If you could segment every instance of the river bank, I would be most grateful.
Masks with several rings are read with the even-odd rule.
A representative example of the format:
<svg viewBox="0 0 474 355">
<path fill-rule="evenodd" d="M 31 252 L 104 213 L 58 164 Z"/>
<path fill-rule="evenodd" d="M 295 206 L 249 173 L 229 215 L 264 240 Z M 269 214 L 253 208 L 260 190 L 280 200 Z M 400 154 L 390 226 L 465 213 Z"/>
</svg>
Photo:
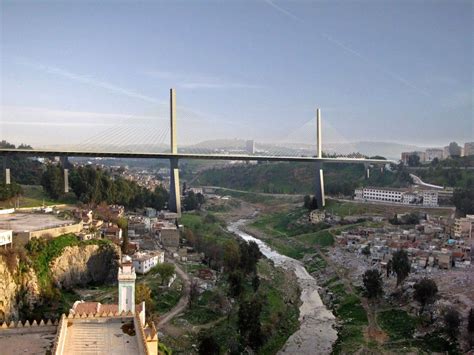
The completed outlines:
<svg viewBox="0 0 474 355">
<path fill-rule="evenodd" d="M 292 354 L 296 353 L 303 354 L 330 354 L 332 350 L 333 345 L 337 339 L 337 332 L 335 328 L 336 319 L 331 311 L 324 305 L 318 292 L 319 288 L 316 281 L 307 271 L 301 262 L 283 255 L 270 248 L 265 242 L 252 236 L 243 230 L 244 225 L 249 221 L 245 219 L 239 219 L 239 220 L 229 223 L 227 229 L 238 236 L 247 241 L 253 241 L 257 243 L 262 253 L 276 265 L 293 272 L 297 278 L 301 291 L 301 305 L 299 309 L 300 313 L 299 319 L 300 327 L 295 333 L 290 336 L 284 346 L 279 352 L 281 354 Z"/>
</svg>

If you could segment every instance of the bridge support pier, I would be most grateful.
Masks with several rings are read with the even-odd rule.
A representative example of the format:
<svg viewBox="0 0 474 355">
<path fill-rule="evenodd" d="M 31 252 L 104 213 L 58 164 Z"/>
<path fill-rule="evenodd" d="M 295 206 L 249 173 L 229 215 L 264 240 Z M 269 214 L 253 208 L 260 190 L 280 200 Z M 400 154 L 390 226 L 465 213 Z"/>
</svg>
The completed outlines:
<svg viewBox="0 0 474 355">
<path fill-rule="evenodd" d="M 317 203 L 317 208 L 321 209 L 325 207 L 325 199 L 324 182 L 323 169 L 323 165 L 321 161 L 317 161 L 315 164 L 316 171 L 315 192 L 315 196 Z M 316 112 L 316 127 L 317 149 L 317 157 L 322 159 L 322 140 L 321 117 L 321 113 L 319 107 Z"/>
<path fill-rule="evenodd" d="M 368 164 L 364 164 L 365 170 L 365 178 L 368 179 L 370 178 L 370 166 Z"/>
<path fill-rule="evenodd" d="M 168 206 L 169 211 L 174 212 L 181 216 L 181 199 L 180 190 L 179 171 L 179 167 L 178 158 L 170 158 L 170 190 Z M 176 117 L 176 97 L 174 89 L 170 89 L 170 146 L 171 154 L 178 154 L 177 145 Z"/>
<path fill-rule="evenodd" d="M 64 192 L 67 193 L 69 192 L 69 164 L 68 157 L 66 156 L 61 156 L 60 158 L 61 164 L 63 168 L 63 172 L 64 188 Z"/>
<path fill-rule="evenodd" d="M 322 170 L 323 165 L 320 161 L 315 163 L 316 167 L 316 171 L 315 192 L 315 196 L 317 203 L 317 209 L 321 209 L 325 207 L 325 198 L 324 183 L 323 168 Z"/>
<path fill-rule="evenodd" d="M 181 213 L 181 198 L 180 191 L 179 170 L 179 166 L 178 159 L 174 158 L 170 160 L 170 190 L 168 206 L 169 211 L 177 213 L 180 217 Z"/>
<path fill-rule="evenodd" d="M 7 185 L 11 184 L 11 181 L 10 170 L 7 166 L 7 158 L 5 155 L 3 158 L 3 169 L 5 173 L 5 184 Z"/>
</svg>

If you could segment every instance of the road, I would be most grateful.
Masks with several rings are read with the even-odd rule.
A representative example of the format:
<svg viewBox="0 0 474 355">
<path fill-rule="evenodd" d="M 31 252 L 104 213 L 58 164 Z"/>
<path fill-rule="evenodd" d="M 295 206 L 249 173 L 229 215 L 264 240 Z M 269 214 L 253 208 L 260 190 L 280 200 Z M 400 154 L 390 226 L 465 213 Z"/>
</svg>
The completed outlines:
<svg viewBox="0 0 474 355">
<path fill-rule="evenodd" d="M 172 260 L 167 260 L 175 265 L 175 270 L 177 274 L 183 281 L 184 287 L 182 296 L 176 306 L 168 312 L 159 317 L 158 328 L 163 326 L 176 316 L 181 313 L 187 308 L 189 303 L 190 285 L 190 280 L 188 275 Z"/>
<path fill-rule="evenodd" d="M 202 188 L 218 189 L 233 192 L 241 193 L 258 195 L 265 196 L 286 198 L 289 197 L 302 197 L 305 195 L 301 194 L 286 194 L 268 193 L 240 190 L 235 189 L 216 186 L 202 186 Z"/>
</svg>

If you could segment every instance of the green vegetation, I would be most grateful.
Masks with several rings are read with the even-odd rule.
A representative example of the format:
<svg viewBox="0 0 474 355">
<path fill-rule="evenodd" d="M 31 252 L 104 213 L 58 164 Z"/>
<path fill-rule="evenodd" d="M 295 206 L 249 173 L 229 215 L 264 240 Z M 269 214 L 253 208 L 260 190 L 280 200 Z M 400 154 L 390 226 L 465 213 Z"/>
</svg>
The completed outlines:
<svg viewBox="0 0 474 355">
<path fill-rule="evenodd" d="M 132 181 L 128 181 L 121 177 L 112 178 L 103 170 L 94 168 L 89 166 L 70 169 L 70 184 L 73 191 L 79 201 L 87 204 L 91 203 L 96 204 L 103 202 L 110 204 L 121 204 L 128 208 L 142 208 L 147 206 L 162 210 L 168 200 L 168 192 L 163 188 L 159 186 L 152 192 Z M 42 186 L 50 198 L 57 199 L 64 197 L 64 185 L 62 169 L 56 165 L 50 164 L 47 165 L 41 181 Z"/>
<path fill-rule="evenodd" d="M 405 311 L 398 309 L 393 309 L 378 313 L 378 321 L 382 329 L 390 336 L 390 340 L 392 341 L 404 339 L 412 339 L 415 328 L 416 320 Z"/>
<path fill-rule="evenodd" d="M 43 171 L 43 165 L 37 160 L 25 157 L 12 155 L 8 157 L 7 162 L 7 167 L 10 168 L 11 175 L 11 179 L 12 183 L 22 184 L 27 185 L 39 185 Z M 5 149 L 15 149 L 15 145 L 9 143 L 4 140 L 0 141 L 0 148 Z M 5 181 L 5 172 L 0 168 L 0 181 Z M 16 147 L 19 149 L 33 149 L 29 146 L 23 144 Z"/>
<path fill-rule="evenodd" d="M 333 310 L 335 314 L 341 322 L 338 332 L 338 338 L 333 348 L 333 353 L 338 354 L 355 353 L 365 342 L 363 332 L 364 327 L 368 324 L 367 314 L 361 303 L 359 298 L 357 295 L 348 293 L 344 284 L 340 283 L 338 278 L 334 278 L 325 285 L 335 296 L 334 306 Z"/>
<path fill-rule="evenodd" d="M 52 284 L 50 269 L 50 264 L 56 257 L 60 256 L 63 251 L 66 247 L 90 245 L 109 246 L 111 242 L 107 240 L 100 240 L 94 239 L 86 241 L 81 241 L 73 234 L 67 234 L 48 240 L 42 237 L 41 239 L 35 238 L 29 241 L 25 247 L 29 261 L 35 271 L 38 278 L 39 284 L 44 294 L 47 296 L 53 297 L 57 290 Z"/>
</svg>

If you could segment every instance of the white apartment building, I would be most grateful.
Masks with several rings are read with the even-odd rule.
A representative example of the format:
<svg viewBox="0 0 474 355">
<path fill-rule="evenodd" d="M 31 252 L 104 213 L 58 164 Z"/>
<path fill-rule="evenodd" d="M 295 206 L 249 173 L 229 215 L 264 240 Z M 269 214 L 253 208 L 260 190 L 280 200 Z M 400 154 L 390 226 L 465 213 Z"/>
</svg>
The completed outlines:
<svg viewBox="0 0 474 355">
<path fill-rule="evenodd" d="M 431 207 L 435 207 L 438 206 L 438 193 L 437 191 L 429 190 L 425 190 L 422 192 L 423 202 L 423 206 Z"/>
<path fill-rule="evenodd" d="M 439 148 L 428 148 L 430 149 L 426 149 L 425 155 L 426 159 L 426 161 L 430 162 L 434 160 L 436 157 L 438 160 L 442 160 L 443 158 L 443 149 Z"/>
<path fill-rule="evenodd" d="M 423 206 L 432 207 L 438 206 L 438 191 L 430 190 L 424 190 L 420 192 L 416 191 L 411 191 L 404 189 L 394 189 L 370 187 L 363 188 L 355 189 L 355 195 L 354 199 L 357 200 L 369 202 L 384 202 L 406 204 L 406 205 L 415 204 L 421 204 L 423 199 Z"/>
<path fill-rule="evenodd" d="M 152 252 L 138 252 L 133 255 L 132 259 L 134 268 L 137 273 L 142 274 L 146 274 L 154 267 L 158 264 L 164 262 L 164 251 L 154 251 Z"/>
<path fill-rule="evenodd" d="M 9 243 L 11 246 L 12 242 L 12 230 L 0 230 L 0 246 L 4 246 L 6 247 Z"/>
<path fill-rule="evenodd" d="M 373 201 L 386 202 L 394 202 L 401 203 L 402 199 L 403 191 L 399 190 L 393 190 L 381 188 L 369 187 L 364 188 L 355 190 L 355 200 Z"/>
</svg>

